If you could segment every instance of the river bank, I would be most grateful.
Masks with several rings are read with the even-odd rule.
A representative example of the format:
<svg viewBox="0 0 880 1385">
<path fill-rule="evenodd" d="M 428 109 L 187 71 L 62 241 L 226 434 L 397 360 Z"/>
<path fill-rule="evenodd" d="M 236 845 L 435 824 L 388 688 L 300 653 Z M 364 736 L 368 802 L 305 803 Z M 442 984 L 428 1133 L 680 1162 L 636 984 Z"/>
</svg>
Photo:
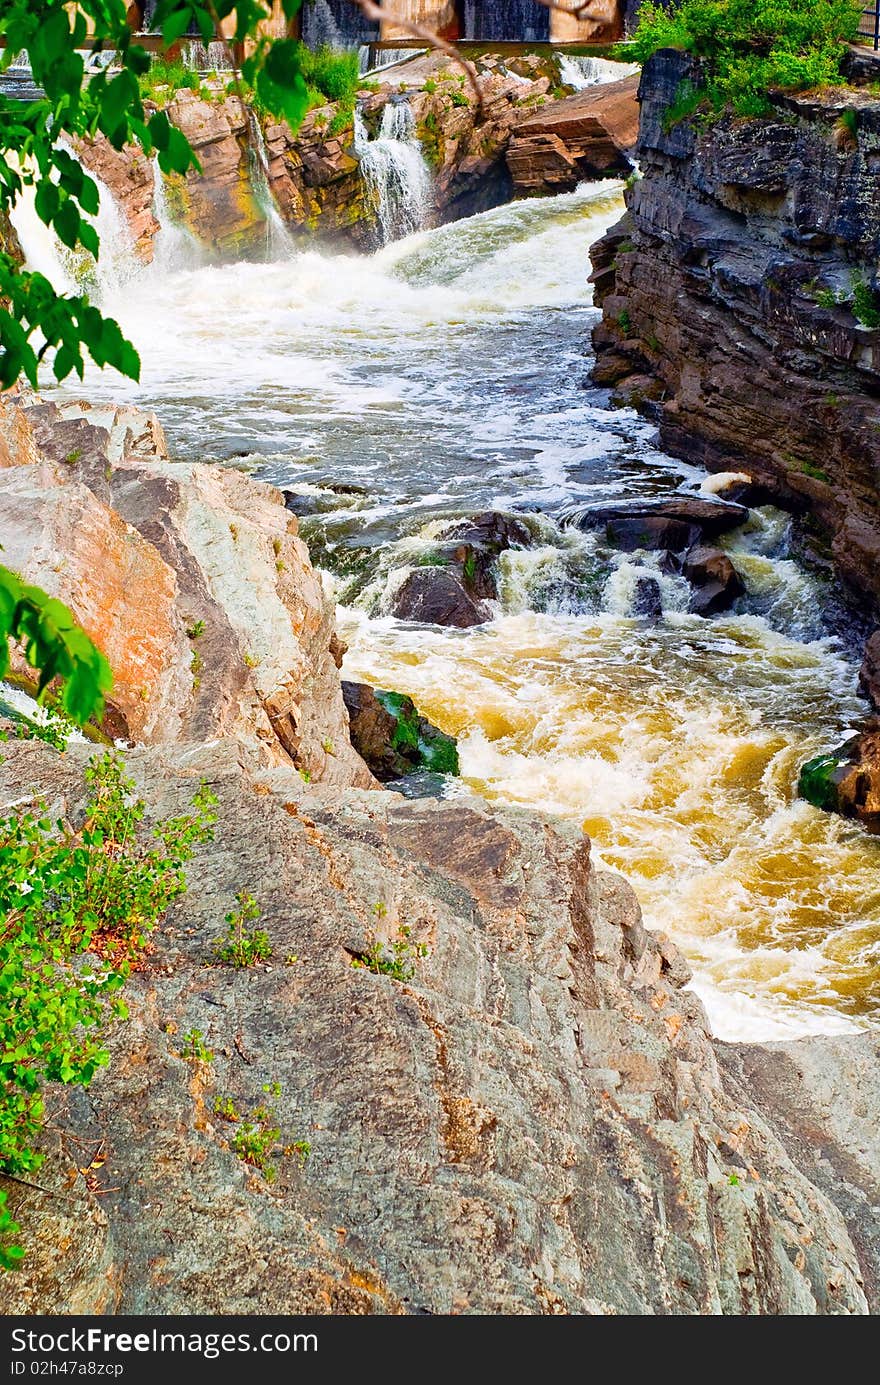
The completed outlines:
<svg viewBox="0 0 880 1385">
<path fill-rule="evenodd" d="M 878 839 L 796 797 L 798 767 L 860 719 L 856 656 L 836 615 L 833 577 L 793 558 L 789 515 L 756 499 L 713 539 L 739 578 L 726 609 L 700 614 L 686 572 L 588 520 L 602 503 L 711 502 L 713 479 L 658 448 L 653 426 L 590 382 L 588 249 L 621 215 L 622 183 L 608 179 L 558 197 L 515 202 L 407 236 L 366 256 L 276 247 L 270 262 L 194 266 L 185 245 L 150 267 L 117 263 L 98 292 L 144 355 L 139 386 L 87 375 L 85 408 L 61 389 L 25 409 L 45 425 L 30 450 L 16 424 L 3 492 L 22 507 L 19 565 L 119 637 L 120 730 L 152 813 L 175 812 L 204 773 L 220 797 L 219 841 L 194 864 L 192 888 L 132 986 L 133 1022 L 116 1033 L 111 1070 L 65 1107 L 49 1153 L 60 1181 L 78 1140 L 112 1151 L 94 1188 L 78 1182 L 71 1203 L 18 1197 L 15 1210 L 40 1249 L 18 1302 L 90 1311 L 529 1312 L 862 1312 L 876 1304 L 876 1162 L 866 1139 L 846 1164 L 846 1122 L 824 1143 L 844 1175 L 829 1183 L 792 1090 L 781 1113 L 772 1109 L 773 1073 L 801 1072 L 808 1112 L 829 1082 L 867 1092 L 876 1049 Z M 349 743 L 340 676 L 400 691 L 457 741 L 461 772 L 415 801 L 376 788 Z M 500 526 L 513 538 L 491 553 L 475 626 L 445 629 L 396 615 L 402 590 L 445 573 L 451 534 Z M 277 1080 L 285 1138 L 311 1146 L 271 1187 L 238 1160 L 214 1102 L 248 1103 Z M 238 976 L 204 964 L 225 912 L 242 887 L 256 895 L 274 958 Z M 84 748 L 65 755 L 17 744 L 1 769 L 7 802 L 27 783 L 77 813 Z M 390 947 L 403 926 L 421 948 L 406 979 L 356 967 L 377 935 Z M 776 1039 L 813 1036 L 780 1049 L 725 1052 L 714 1040 Z M 200 1031 L 212 1056 L 187 1058 L 174 1034 Z M 222 1244 L 203 1208 L 226 1207 Z M 103 569 L 85 541 L 106 531 Z M 107 600 L 85 601 L 98 576 Z"/>
</svg>

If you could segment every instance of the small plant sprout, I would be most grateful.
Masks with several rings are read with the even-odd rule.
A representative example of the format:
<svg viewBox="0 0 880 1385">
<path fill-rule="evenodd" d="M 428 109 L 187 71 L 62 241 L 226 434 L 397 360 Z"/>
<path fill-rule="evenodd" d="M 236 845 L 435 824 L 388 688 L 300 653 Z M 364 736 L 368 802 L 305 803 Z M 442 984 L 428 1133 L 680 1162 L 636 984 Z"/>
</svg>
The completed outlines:
<svg viewBox="0 0 880 1385">
<path fill-rule="evenodd" d="M 186 630 L 187 635 L 190 640 L 196 640 L 204 633 L 206 626 L 204 620 L 200 619 L 195 621 L 192 625 L 188 626 Z"/>
<path fill-rule="evenodd" d="M 311 1154 L 311 1146 L 309 1142 L 305 1140 L 301 1140 L 286 1146 L 283 1151 L 284 1155 L 291 1157 L 296 1157 L 299 1161 L 301 1167 L 304 1167 Z"/>
<path fill-rule="evenodd" d="M 199 1029 L 193 1028 L 183 1036 L 182 1045 L 179 1056 L 188 1061 L 211 1062 L 214 1056 L 213 1051 L 208 1048 L 205 1042 L 205 1037 Z"/>
<path fill-rule="evenodd" d="M 333 739 L 327 737 L 322 740 L 322 747 L 326 754 L 331 755 L 335 755 Z"/>
<path fill-rule="evenodd" d="M 282 549 L 282 541 L 279 537 L 275 537 L 272 542 L 273 552 L 276 558 L 280 557 Z"/>
<path fill-rule="evenodd" d="M 295 1141 L 282 1145 L 278 1113 L 275 1103 L 281 1096 L 280 1083 L 271 1082 L 262 1085 L 266 1100 L 259 1103 L 249 1117 L 242 1117 L 236 1112 L 236 1119 L 241 1122 L 232 1140 L 232 1149 L 242 1161 L 260 1172 L 267 1183 L 275 1182 L 276 1170 L 271 1160 L 273 1156 L 291 1157 L 295 1155 L 303 1166 L 312 1151 L 308 1141 Z"/>
<path fill-rule="evenodd" d="M 229 1122 L 234 1123 L 239 1121 L 240 1115 L 235 1105 L 233 1098 L 229 1096 L 222 1096 L 218 1095 L 215 1099 L 214 1104 L 214 1113 Z"/>
<path fill-rule="evenodd" d="M 237 969 L 249 968 L 271 957 L 272 949 L 268 935 L 264 930 L 248 927 L 260 918 L 260 910 L 252 896 L 243 890 L 237 897 L 238 908 L 226 915 L 227 932 L 225 937 L 217 939 L 214 944 L 214 954 L 216 961 Z"/>
<path fill-rule="evenodd" d="M 251 669 L 257 668 L 260 662 L 258 658 L 249 652 L 244 655 L 243 659 L 245 666 Z"/>
<path fill-rule="evenodd" d="M 359 969 L 365 969 L 375 974 L 386 975 L 397 981 L 406 982 L 414 978 L 416 961 L 428 955 L 428 946 L 424 943 L 411 941 L 411 929 L 402 924 L 398 929 L 397 936 L 389 946 L 370 936 L 367 948 L 360 954 L 352 958 L 352 966 Z M 380 906 L 374 906 L 375 911 Z"/>
</svg>

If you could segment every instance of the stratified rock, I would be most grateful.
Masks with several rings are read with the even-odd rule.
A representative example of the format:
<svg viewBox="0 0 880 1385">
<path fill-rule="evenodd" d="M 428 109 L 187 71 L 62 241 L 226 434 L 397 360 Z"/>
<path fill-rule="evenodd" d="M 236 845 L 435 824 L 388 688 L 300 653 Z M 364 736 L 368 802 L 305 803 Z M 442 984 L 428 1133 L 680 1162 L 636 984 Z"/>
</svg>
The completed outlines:
<svg viewBox="0 0 880 1385">
<path fill-rule="evenodd" d="M 689 607 L 692 613 L 703 615 L 715 614 L 728 609 L 745 590 L 742 582 L 730 557 L 722 550 L 705 545 L 697 545 L 685 555 L 682 572 L 695 588 Z"/>
<path fill-rule="evenodd" d="M 573 190 L 582 180 L 613 172 L 627 172 L 631 165 L 627 155 L 635 145 L 638 132 L 637 76 L 588 88 L 565 99 L 553 102 L 521 121 L 516 127 L 507 151 L 507 163 L 517 195 L 544 195 Z"/>
<path fill-rule="evenodd" d="M 201 742 L 217 736 L 235 737 L 262 763 L 294 763 L 317 779 L 368 786 L 373 780 L 350 744 L 334 652 L 334 618 L 317 575 L 279 492 L 232 469 L 170 462 L 163 457 L 164 438 L 155 419 L 134 409 L 33 403 L 22 412 L 27 445 L 0 474 L 0 535 L 7 563 L 65 603 L 108 658 L 114 675 L 106 728 L 115 737 L 142 743 Z M 15 671 L 26 676 L 28 667 L 19 653 Z M 4 425 L 1 436 L 14 437 L 14 431 Z"/>
<path fill-rule="evenodd" d="M 391 602 L 391 613 L 399 619 L 423 623 L 464 628 L 480 624 L 490 618 L 490 612 L 485 605 L 471 596 L 466 589 L 463 576 L 453 567 L 429 565 L 412 569 L 394 593 Z"/>
<path fill-rule="evenodd" d="M 582 529 L 602 529 L 608 542 L 613 546 L 627 552 L 639 550 L 667 550 L 673 553 L 682 553 L 703 538 L 714 537 L 741 525 L 748 517 L 748 512 L 744 507 L 692 496 L 675 496 L 668 499 L 604 503 L 579 509 L 567 519 Z"/>
<path fill-rule="evenodd" d="M 865 646 L 864 655 L 859 675 L 859 685 L 861 689 L 876 709 L 880 712 L 880 630 L 876 630 L 870 637 Z"/>
<path fill-rule="evenodd" d="M 819 1186 L 845 1218 L 858 1253 L 870 1312 L 880 1314 L 880 1144 L 877 1137 L 877 1114 L 880 1109 L 880 1039 L 873 1033 L 819 1036 L 793 1042 L 752 1045 L 716 1045 L 723 1071 L 760 1111 L 785 1144 L 801 1169 Z"/>
<path fill-rule="evenodd" d="M 384 783 L 416 773 L 456 774 L 460 771 L 456 741 L 419 714 L 411 698 L 402 694 L 374 688 L 366 684 L 342 680 L 343 698 L 349 715 L 351 743 L 377 779 Z"/>
<path fill-rule="evenodd" d="M 395 794 L 311 790 L 290 767 L 248 777 L 234 748 L 216 744 L 199 753 L 135 752 L 128 762 L 153 815 L 181 813 L 205 772 L 219 800 L 217 840 L 191 863 L 189 891 L 126 991 L 132 1018 L 110 1034 L 110 1061 L 85 1092 L 52 1088 L 52 1137 L 40 1182 L 60 1176 L 52 1140 L 107 1154 L 88 1185 L 77 1179 L 78 1217 L 60 1230 L 55 1198 L 9 1184 L 10 1205 L 41 1274 L 23 1271 L 4 1282 L 6 1312 L 574 1314 L 863 1314 L 869 1263 L 862 1223 L 870 1208 L 835 1201 L 804 1174 L 826 1146 L 825 1124 L 791 1142 L 758 1109 L 747 1086 L 723 1085 L 698 999 L 680 986 L 688 973 L 673 945 L 643 930 L 635 897 L 623 880 L 594 869 L 580 827 L 467 802 L 407 801 Z M 20 802 L 33 783 L 44 797 L 82 803 L 82 745 L 59 757 L 44 746 L 12 742 L 0 767 L 0 802 Z M 307 1158 L 273 1154 L 278 1176 L 271 1185 L 231 1147 L 236 1129 L 214 1110 L 218 1097 L 249 1114 L 276 1081 L 279 1145 L 307 1141 Z M 222 919 L 243 887 L 255 896 L 274 954 L 267 964 L 238 972 L 206 965 Z M 406 981 L 351 965 L 372 945 L 406 944 Z M 213 1057 L 201 1062 L 181 1058 L 181 1036 L 196 1028 Z M 865 1119 L 858 1128 L 876 1151 L 877 1122 Z M 61 1233 L 66 1256 L 51 1259 Z"/>
<path fill-rule="evenodd" d="M 870 325 L 880 237 L 873 158 L 880 132 L 880 100 L 874 90 L 839 87 L 793 94 L 770 93 L 771 112 L 755 119 L 724 113 L 716 119 L 669 122 L 666 115 L 684 82 L 701 80 L 689 55 L 665 49 L 644 66 L 640 88 L 641 120 L 637 156 L 642 175 L 626 193 L 627 216 L 592 248 L 596 300 L 604 315 L 592 334 L 597 356 L 595 378 L 627 398 L 658 422 L 664 448 L 712 471 L 746 471 L 775 503 L 810 512 L 829 539 L 837 568 L 857 591 L 876 600 L 880 592 L 880 331 Z M 839 147 L 837 138 L 843 115 L 852 127 L 851 148 Z M 644 376 L 657 380 L 660 397 L 645 405 Z"/>
</svg>

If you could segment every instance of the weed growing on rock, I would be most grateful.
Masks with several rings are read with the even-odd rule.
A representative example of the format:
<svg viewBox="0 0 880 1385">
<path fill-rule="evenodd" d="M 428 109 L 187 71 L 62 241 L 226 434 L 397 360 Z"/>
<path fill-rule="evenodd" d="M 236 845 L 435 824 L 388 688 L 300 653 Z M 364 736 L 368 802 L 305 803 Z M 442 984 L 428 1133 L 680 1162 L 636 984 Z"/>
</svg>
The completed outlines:
<svg viewBox="0 0 880 1385">
<path fill-rule="evenodd" d="M 182 1038 L 182 1047 L 179 1053 L 180 1057 L 189 1061 L 212 1062 L 214 1057 L 214 1052 L 207 1047 L 204 1034 L 198 1028 L 193 1028 Z"/>
<path fill-rule="evenodd" d="M 18 1243 L 18 1239 L 21 1229 L 7 1209 L 7 1194 L 0 1189 L 0 1269 L 9 1270 L 18 1268 L 24 1255 L 24 1250 Z"/>
<path fill-rule="evenodd" d="M 47 708 L 43 722 L 26 719 L 16 722 L 12 733 L 17 740 L 38 740 L 61 752 L 66 750 L 70 735 L 76 725 L 59 709 Z"/>
<path fill-rule="evenodd" d="M 880 306 L 874 291 L 864 278 L 858 275 L 853 275 L 851 280 L 852 296 L 852 312 L 857 321 L 863 326 L 875 331 L 880 325 Z"/>
<path fill-rule="evenodd" d="M 214 1113 L 233 1124 L 240 1119 L 240 1114 L 236 1107 L 232 1098 L 228 1096 L 218 1096 L 215 1098 L 214 1107 Z"/>
<path fill-rule="evenodd" d="M 50 820 L 43 804 L 0 820 L 0 1171 L 16 1175 L 33 1173 L 43 1160 L 34 1146 L 44 1118 L 44 1084 L 88 1085 L 98 1068 L 109 1061 L 104 1042 L 109 1024 L 128 1013 L 120 993 L 131 968 L 141 958 L 149 935 L 171 903 L 186 890 L 185 866 L 197 846 L 213 836 L 215 797 L 203 783 L 187 813 L 160 822 L 149 837 L 142 829 L 145 803 L 135 795 L 119 754 L 110 751 L 91 761 L 85 772 L 88 791 L 84 822 L 78 827 L 65 818 Z"/>
<path fill-rule="evenodd" d="M 218 962 L 239 969 L 248 968 L 272 956 L 272 950 L 268 935 L 264 930 L 248 928 L 249 924 L 260 918 L 259 908 L 251 895 L 243 891 L 237 895 L 238 908 L 226 915 L 227 933 L 225 937 L 217 939 L 214 944 L 214 956 Z"/>
<path fill-rule="evenodd" d="M 411 942 L 411 929 L 402 924 L 398 929 L 397 936 L 389 945 L 369 936 L 367 949 L 352 958 L 351 966 L 368 970 L 376 974 L 386 975 L 397 981 L 406 982 L 413 979 L 416 969 L 415 962 L 429 954 L 426 943 Z M 384 905 L 375 905 L 374 910 L 380 918 L 387 910 Z"/>
<path fill-rule="evenodd" d="M 189 639 L 194 640 L 198 639 L 206 630 L 205 620 L 199 619 L 186 629 L 186 633 Z"/>
<path fill-rule="evenodd" d="M 268 1099 L 259 1103 L 247 1119 L 238 1113 L 231 1098 L 218 1098 L 224 1109 L 218 1112 L 227 1119 L 242 1123 L 231 1141 L 232 1149 L 243 1162 L 260 1171 L 267 1183 L 273 1183 L 276 1177 L 276 1169 L 271 1160 L 274 1156 L 297 1157 L 302 1167 L 312 1152 L 308 1141 L 301 1140 L 281 1145 L 281 1132 L 276 1103 L 282 1094 L 278 1082 L 263 1084 L 263 1091 Z M 226 1115 L 227 1104 L 235 1114 Z"/>
</svg>

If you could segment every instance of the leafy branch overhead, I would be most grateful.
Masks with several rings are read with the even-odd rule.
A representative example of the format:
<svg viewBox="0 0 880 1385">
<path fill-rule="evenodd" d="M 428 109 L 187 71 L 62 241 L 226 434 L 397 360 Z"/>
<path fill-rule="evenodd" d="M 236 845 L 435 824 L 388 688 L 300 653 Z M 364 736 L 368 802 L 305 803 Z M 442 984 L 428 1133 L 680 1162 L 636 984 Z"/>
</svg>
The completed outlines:
<svg viewBox="0 0 880 1385">
<path fill-rule="evenodd" d="M 104 135 L 117 150 L 130 143 L 157 157 L 162 172 L 184 174 L 198 164 L 188 141 L 163 112 L 145 107 L 141 84 L 152 59 L 136 42 L 128 23 L 126 0 L 81 0 L 75 7 L 60 0 L 5 0 L 0 11 L 0 36 L 4 40 L 3 65 L 26 51 L 42 97 L 23 103 L 0 93 L 0 122 L 4 131 L 0 162 L 0 218 L 8 214 L 26 187 L 32 188 L 36 213 L 65 246 L 99 255 L 99 238 L 91 218 L 98 210 L 98 187 L 71 152 L 76 140 Z M 115 322 L 107 318 L 84 297 L 60 294 L 42 274 L 24 271 L 9 253 L 0 255 L 0 389 L 14 385 L 22 373 L 36 387 L 39 364 L 52 350 L 52 370 L 59 381 L 74 371 L 82 378 L 85 355 L 134 379 L 139 377 L 140 359 Z M 204 5 L 186 0 L 159 0 L 153 22 L 167 50 L 196 27 L 206 42 L 216 37 L 221 23 L 234 15 L 233 43 L 249 45 L 242 69 L 242 81 L 253 89 L 263 107 L 296 128 L 307 110 L 306 50 L 296 39 L 263 37 L 258 28 L 271 16 L 271 0 L 214 0 Z M 95 71 L 87 70 L 87 60 L 100 53 L 111 55 L 111 62 Z M 283 0 L 284 15 L 292 21 L 302 0 Z"/>
</svg>

